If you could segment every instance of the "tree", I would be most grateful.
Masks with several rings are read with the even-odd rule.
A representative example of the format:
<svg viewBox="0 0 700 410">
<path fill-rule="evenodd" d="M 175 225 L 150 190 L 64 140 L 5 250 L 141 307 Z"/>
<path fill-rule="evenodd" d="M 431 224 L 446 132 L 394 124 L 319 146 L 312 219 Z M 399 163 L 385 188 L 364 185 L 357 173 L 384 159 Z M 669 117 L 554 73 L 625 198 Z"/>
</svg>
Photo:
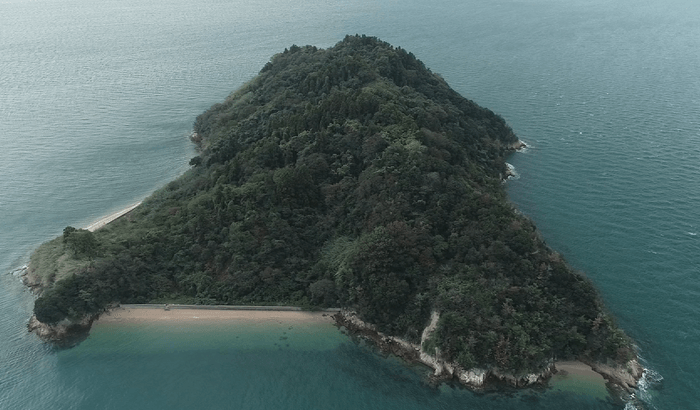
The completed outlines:
<svg viewBox="0 0 700 410">
<path fill-rule="evenodd" d="M 92 232 L 84 229 L 77 229 L 68 225 L 63 232 L 63 243 L 73 254 L 73 256 L 77 258 L 92 257 L 98 255 L 99 244 Z"/>
</svg>

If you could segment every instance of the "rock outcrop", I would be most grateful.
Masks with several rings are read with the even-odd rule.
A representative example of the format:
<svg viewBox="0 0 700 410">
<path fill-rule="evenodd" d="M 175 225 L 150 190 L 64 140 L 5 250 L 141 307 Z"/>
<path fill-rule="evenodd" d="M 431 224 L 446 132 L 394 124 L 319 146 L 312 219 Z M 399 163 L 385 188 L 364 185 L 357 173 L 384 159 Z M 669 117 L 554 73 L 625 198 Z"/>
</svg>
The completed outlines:
<svg viewBox="0 0 700 410">
<path fill-rule="evenodd" d="M 435 311 L 431 313 L 431 320 L 428 326 L 423 330 L 420 345 L 392 336 L 388 336 L 377 330 L 375 326 L 365 322 L 358 318 L 355 312 L 347 310 L 342 310 L 334 316 L 337 324 L 344 327 L 353 334 L 364 338 L 374 343 L 382 352 L 392 354 L 410 362 L 424 364 L 434 370 L 430 380 L 434 382 L 456 380 L 464 386 L 474 389 L 482 389 L 489 381 L 506 383 L 514 387 L 525 387 L 545 383 L 555 371 L 553 361 L 543 372 L 516 376 L 507 372 L 502 372 L 497 369 L 482 369 L 478 368 L 464 369 L 457 363 L 441 359 L 439 351 L 436 347 L 435 352 L 427 352 L 423 349 L 424 343 L 436 328 L 439 318 L 439 313 Z"/>
<path fill-rule="evenodd" d="M 485 369 L 478 368 L 464 369 L 457 363 L 445 360 L 441 356 L 438 348 L 433 352 L 424 351 L 425 342 L 436 328 L 439 318 L 439 313 L 435 311 L 431 313 L 431 320 L 422 333 L 420 345 L 392 336 L 388 336 L 377 330 L 375 326 L 359 319 L 354 311 L 342 310 L 334 316 L 337 324 L 346 328 L 350 333 L 364 338 L 374 343 L 382 352 L 400 357 L 410 362 L 423 364 L 433 369 L 431 380 L 437 382 L 455 380 L 468 388 L 481 389 L 490 382 L 500 382 L 515 387 L 523 387 L 546 384 L 550 377 L 557 372 L 553 359 L 542 372 L 519 375 L 501 371 L 497 368 Z M 644 374 L 644 368 L 634 359 L 623 365 L 613 365 L 584 361 L 596 372 L 602 375 L 610 385 L 619 387 L 627 394 L 633 393 Z"/>
<path fill-rule="evenodd" d="M 60 348 L 66 348 L 75 346 L 87 338 L 92 324 L 96 317 L 87 317 L 77 322 L 68 320 L 64 320 L 54 325 L 51 325 L 41 322 L 33 315 L 28 322 L 27 327 L 29 332 L 33 332 L 42 340 Z"/>
<path fill-rule="evenodd" d="M 644 369 L 635 358 L 622 365 L 611 365 L 599 363 L 589 363 L 593 370 L 601 375 L 609 382 L 622 388 L 629 393 L 632 393 L 637 387 L 640 379 L 644 373 Z"/>
</svg>

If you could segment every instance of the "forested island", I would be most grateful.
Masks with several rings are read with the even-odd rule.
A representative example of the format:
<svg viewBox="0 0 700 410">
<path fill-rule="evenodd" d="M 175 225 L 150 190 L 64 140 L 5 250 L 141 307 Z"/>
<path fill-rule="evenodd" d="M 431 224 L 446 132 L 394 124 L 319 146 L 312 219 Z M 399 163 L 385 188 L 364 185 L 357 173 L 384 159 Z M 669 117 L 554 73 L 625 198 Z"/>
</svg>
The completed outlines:
<svg viewBox="0 0 700 410">
<path fill-rule="evenodd" d="M 61 236 L 40 246 L 31 258 L 27 282 L 40 292 L 34 306 L 35 324 L 49 330 L 69 327 L 88 328 L 93 319 L 117 303 L 167 303 L 300 306 L 306 308 L 343 307 L 337 320 L 353 330 L 418 348 L 421 362 L 435 363 L 436 375 L 475 385 L 494 375 L 517 384 L 528 384 L 544 378 L 555 360 L 575 359 L 639 377 L 631 341 L 614 323 L 591 282 L 573 269 L 541 239 L 532 221 L 518 212 L 506 197 L 503 182 L 508 172 L 504 158 L 521 143 L 502 117 L 460 96 L 412 54 L 371 37 L 349 36 L 330 49 L 293 46 L 274 56 L 250 82 L 196 118 L 192 139 L 199 149 L 187 173 L 154 193 L 129 214 L 94 232 L 67 227 Z"/>
</svg>

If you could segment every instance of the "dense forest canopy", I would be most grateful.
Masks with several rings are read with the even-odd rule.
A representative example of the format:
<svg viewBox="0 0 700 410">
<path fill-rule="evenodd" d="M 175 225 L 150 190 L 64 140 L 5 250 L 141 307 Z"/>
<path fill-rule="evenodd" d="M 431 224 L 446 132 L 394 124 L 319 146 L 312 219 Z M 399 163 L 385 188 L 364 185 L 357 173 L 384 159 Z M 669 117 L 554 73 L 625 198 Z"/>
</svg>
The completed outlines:
<svg viewBox="0 0 700 410">
<path fill-rule="evenodd" d="M 95 232 L 66 228 L 63 236 L 41 246 L 32 258 L 32 270 L 45 289 L 34 305 L 37 319 L 48 324 L 98 314 L 112 303 L 177 302 L 204 304 L 285 304 L 312 307 L 348 307 L 386 333 L 417 342 L 433 311 L 441 312 L 437 329 L 426 343 L 465 368 L 493 367 L 516 372 L 538 369 L 553 357 L 625 360 L 631 356 L 629 339 L 615 326 L 590 281 L 574 271 L 543 242 L 531 221 L 517 212 L 507 200 L 502 181 L 507 172 L 504 159 L 518 139 L 502 118 L 459 95 L 410 53 L 368 36 L 349 36 L 330 49 L 294 46 L 274 56 L 254 79 L 197 118 L 193 139 L 200 149 L 187 173 L 158 191 L 127 216 Z"/>
</svg>

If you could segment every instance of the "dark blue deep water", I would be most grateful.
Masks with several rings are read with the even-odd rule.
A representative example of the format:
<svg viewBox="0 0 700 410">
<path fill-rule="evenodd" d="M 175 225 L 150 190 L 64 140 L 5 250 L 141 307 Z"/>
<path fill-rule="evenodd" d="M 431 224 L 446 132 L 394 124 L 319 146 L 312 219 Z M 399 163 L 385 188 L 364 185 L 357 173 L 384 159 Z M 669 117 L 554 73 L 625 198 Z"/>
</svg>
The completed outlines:
<svg viewBox="0 0 700 410">
<path fill-rule="evenodd" d="M 247 329 L 215 328 L 179 329 L 166 344 L 159 337 L 175 331 L 141 326 L 96 330 L 86 342 L 74 350 L 55 352 L 25 331 L 33 300 L 12 270 L 26 263 L 32 250 L 68 225 L 81 226 L 139 200 L 184 171 L 194 151 L 187 138 L 196 116 L 254 76 L 272 55 L 293 44 L 329 47 L 348 34 L 362 33 L 375 36 L 413 52 L 461 94 L 502 115 L 530 148 L 509 158 L 519 176 L 507 184 L 510 197 L 523 212 L 534 219 L 548 243 L 595 282 L 620 325 L 637 341 L 644 363 L 660 383 L 636 392 L 649 409 L 694 409 L 700 407 L 700 85 L 700 5 L 696 0 L 474 0 L 425 2 L 413 0 L 308 1 L 172 0 L 0 0 L 0 387 L 1 409 L 327 409 L 614 409 L 622 406 L 592 396 L 555 390 L 479 395 L 445 386 L 436 390 L 423 383 L 424 371 L 379 356 L 345 338 L 333 327 L 297 329 L 300 340 L 277 345 L 280 328 L 255 333 L 256 343 L 241 343 L 253 336 Z"/>
</svg>

